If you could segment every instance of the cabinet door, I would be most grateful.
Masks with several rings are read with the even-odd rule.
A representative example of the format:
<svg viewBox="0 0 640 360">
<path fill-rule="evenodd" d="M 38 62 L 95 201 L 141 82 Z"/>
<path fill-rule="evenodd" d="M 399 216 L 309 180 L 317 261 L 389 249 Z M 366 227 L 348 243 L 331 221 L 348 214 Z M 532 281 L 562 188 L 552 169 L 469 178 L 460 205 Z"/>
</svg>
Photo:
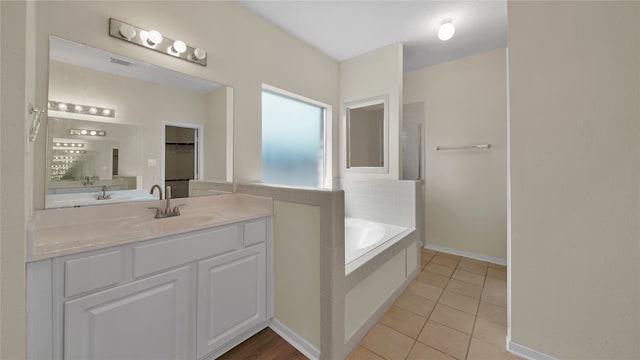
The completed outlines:
<svg viewBox="0 0 640 360">
<path fill-rule="evenodd" d="M 189 337 L 191 325 L 189 311 L 189 269 L 184 267 L 145 279 L 65 302 L 64 331 L 65 359 L 150 359 L 189 359 Z"/>
<path fill-rule="evenodd" d="M 213 351 L 255 325 L 266 319 L 266 280 L 265 245 L 261 244 L 226 255 L 202 261 L 198 264 L 198 323 L 197 340 L 198 358 L 203 356 Z"/>
</svg>

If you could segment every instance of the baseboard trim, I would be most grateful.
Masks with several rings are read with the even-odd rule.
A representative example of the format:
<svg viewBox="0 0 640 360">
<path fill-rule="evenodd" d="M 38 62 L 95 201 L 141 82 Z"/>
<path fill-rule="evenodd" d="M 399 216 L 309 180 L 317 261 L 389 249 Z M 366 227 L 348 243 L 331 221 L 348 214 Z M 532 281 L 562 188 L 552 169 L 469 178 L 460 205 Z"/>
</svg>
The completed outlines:
<svg viewBox="0 0 640 360">
<path fill-rule="evenodd" d="M 529 360 L 558 360 L 554 357 L 549 355 L 522 345 L 516 343 L 512 341 L 507 336 L 507 351 L 519 356 L 523 357 Z"/>
<path fill-rule="evenodd" d="M 506 266 L 508 262 L 504 259 L 498 258 L 475 253 L 458 250 L 439 245 L 429 243 L 425 243 L 424 248 L 437 251 L 451 254 L 461 256 L 468 257 L 474 259 L 488 262 L 493 263 L 498 265 L 502 265 Z"/>
<path fill-rule="evenodd" d="M 320 356 L 320 351 L 307 341 L 298 335 L 286 326 L 280 322 L 272 318 L 269 322 L 269 327 L 280 336 L 304 355 L 311 360 L 318 360 Z"/>
</svg>

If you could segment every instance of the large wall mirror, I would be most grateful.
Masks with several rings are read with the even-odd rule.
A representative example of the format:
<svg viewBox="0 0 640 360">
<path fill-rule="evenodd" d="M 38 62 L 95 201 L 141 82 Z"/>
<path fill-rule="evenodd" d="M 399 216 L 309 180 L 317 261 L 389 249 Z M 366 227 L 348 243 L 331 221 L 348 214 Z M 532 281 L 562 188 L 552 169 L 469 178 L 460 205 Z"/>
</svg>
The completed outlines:
<svg viewBox="0 0 640 360">
<path fill-rule="evenodd" d="M 388 101 L 386 96 L 373 98 L 347 103 L 344 108 L 346 149 L 346 172 L 353 172 L 386 173 L 388 168 Z"/>
<path fill-rule="evenodd" d="M 215 194 L 232 190 L 233 89 L 218 83 L 194 77 L 55 37 L 50 37 L 48 125 L 47 123 L 46 190 L 45 208 L 93 205 L 158 199 L 158 192 L 150 194 L 151 187 L 157 183 L 163 190 L 169 184 L 172 188 L 172 197 Z"/>
</svg>

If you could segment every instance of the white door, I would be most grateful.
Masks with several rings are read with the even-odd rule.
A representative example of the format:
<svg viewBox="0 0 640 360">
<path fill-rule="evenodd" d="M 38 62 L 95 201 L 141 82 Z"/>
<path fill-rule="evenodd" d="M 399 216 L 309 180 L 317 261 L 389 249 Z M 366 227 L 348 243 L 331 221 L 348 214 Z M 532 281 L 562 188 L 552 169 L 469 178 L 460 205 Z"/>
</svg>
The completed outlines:
<svg viewBox="0 0 640 360">
<path fill-rule="evenodd" d="M 198 326 L 197 337 L 198 359 L 215 350 L 228 341 L 266 319 L 266 282 L 265 245 L 261 244 L 226 255 L 202 261 L 198 264 Z"/>
<path fill-rule="evenodd" d="M 170 359 L 189 359 L 189 340 L 190 328 L 195 325 L 190 322 L 189 305 L 189 272 L 187 266 L 145 279 L 65 302 L 64 345 L 65 359 L 97 360 L 102 359 L 116 360 L 123 359 L 149 360 Z"/>
</svg>

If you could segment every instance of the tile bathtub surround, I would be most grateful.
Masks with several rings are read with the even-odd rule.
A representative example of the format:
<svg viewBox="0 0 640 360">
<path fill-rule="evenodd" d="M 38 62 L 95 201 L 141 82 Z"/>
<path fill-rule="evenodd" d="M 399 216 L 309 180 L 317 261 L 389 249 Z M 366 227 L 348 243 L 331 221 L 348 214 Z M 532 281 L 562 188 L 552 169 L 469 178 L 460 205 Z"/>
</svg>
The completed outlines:
<svg viewBox="0 0 640 360">
<path fill-rule="evenodd" d="M 506 326 L 506 267 L 448 254 L 422 249 L 421 272 L 415 280 L 396 301 L 392 307 L 350 354 L 347 360 L 374 359 L 378 360 L 457 359 L 489 359 L 494 360 L 519 358 L 505 350 Z"/>
<path fill-rule="evenodd" d="M 415 181 L 400 180 L 366 179 L 338 178 L 337 182 L 339 187 L 345 191 L 345 211 L 347 216 L 412 228 L 416 228 L 416 217 L 420 214 L 417 210 L 416 199 L 419 199 L 420 183 Z"/>
</svg>

